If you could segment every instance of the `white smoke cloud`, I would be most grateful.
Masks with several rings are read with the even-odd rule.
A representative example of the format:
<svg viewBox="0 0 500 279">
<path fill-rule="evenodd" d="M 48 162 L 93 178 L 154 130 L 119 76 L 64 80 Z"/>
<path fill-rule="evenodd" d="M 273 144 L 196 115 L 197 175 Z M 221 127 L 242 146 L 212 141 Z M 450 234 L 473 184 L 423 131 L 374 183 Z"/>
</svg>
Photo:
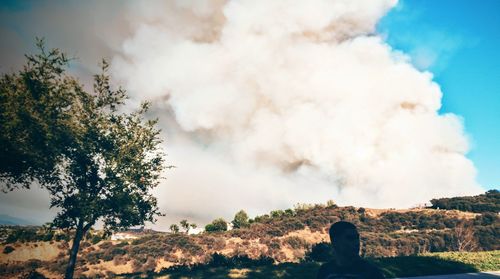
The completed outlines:
<svg viewBox="0 0 500 279">
<path fill-rule="evenodd" d="M 167 161 L 178 167 L 166 173 L 167 180 L 156 190 L 160 206 L 167 215 L 155 228 L 167 229 L 169 224 L 187 218 L 200 224 L 220 216 L 230 218 L 238 209 L 245 209 L 252 215 L 264 213 L 272 209 L 289 207 L 298 202 L 323 202 L 331 198 L 340 204 L 376 207 L 405 207 L 437 197 L 473 194 L 482 191 L 475 181 L 475 168 L 465 156 L 469 147 L 461 119 L 452 114 L 440 115 L 441 91 L 428 72 L 419 71 L 435 61 L 437 55 L 442 60 L 443 50 L 452 51 L 453 42 L 411 55 L 413 61 L 405 54 L 391 49 L 375 31 L 375 26 L 382 16 L 395 5 L 395 1 L 283 1 L 231 1 L 217 0 L 195 1 L 180 0 L 147 2 L 97 1 L 68 3 L 57 1 L 33 2 L 28 10 L 10 11 L 2 10 L 0 20 L 5 23 L 0 30 L 6 39 L 0 43 L 0 70 L 4 71 L 21 64 L 22 54 L 32 51 L 34 36 L 46 37 L 49 46 L 59 47 L 80 58 L 71 70 L 88 83 L 100 57 L 113 57 L 113 73 L 136 100 L 154 100 L 153 115 L 159 116 L 166 140 Z M 0 211 L 17 217 L 36 216 L 37 220 L 48 220 L 55 212 L 47 210 L 48 198 L 37 190 L 12 193 L 0 197 Z"/>
<path fill-rule="evenodd" d="M 405 207 L 437 197 L 479 193 L 481 189 L 475 180 L 476 172 L 472 162 L 466 158 L 468 143 L 461 119 L 453 114 L 439 115 L 442 93 L 430 73 L 417 70 L 406 55 L 392 49 L 374 32 L 377 21 L 396 3 L 392 0 L 368 1 L 272 1 L 241 0 L 237 1 L 174 1 L 134 6 L 134 35 L 123 42 L 122 53 L 113 59 L 113 73 L 137 99 L 154 100 L 158 114 L 165 126 L 169 159 L 177 168 L 167 174 L 168 179 L 158 191 L 160 204 L 173 221 L 178 215 L 206 222 L 220 215 L 229 218 L 241 207 L 253 214 L 262 213 L 275 208 L 286 208 L 298 202 L 323 202 L 331 198 L 340 204 L 374 207 Z"/>
</svg>

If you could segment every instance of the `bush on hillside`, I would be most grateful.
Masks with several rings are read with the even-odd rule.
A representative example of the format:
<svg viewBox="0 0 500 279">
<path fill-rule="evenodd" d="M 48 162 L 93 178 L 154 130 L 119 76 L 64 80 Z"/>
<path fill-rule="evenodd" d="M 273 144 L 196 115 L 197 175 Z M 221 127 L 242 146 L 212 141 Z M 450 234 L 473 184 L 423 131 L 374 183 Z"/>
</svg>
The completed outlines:
<svg viewBox="0 0 500 279">
<path fill-rule="evenodd" d="M 227 231 L 227 223 L 223 218 L 219 218 L 214 220 L 213 219 L 212 223 L 206 225 L 205 227 L 205 231 L 208 232 L 220 232 Z"/>
<path fill-rule="evenodd" d="M 441 209 L 466 211 L 480 213 L 489 212 L 493 212 L 497 213 L 500 212 L 500 191 L 496 190 L 490 190 L 483 194 L 476 196 L 457 197 L 449 198 L 432 199 L 431 202 L 432 206 L 430 207 L 436 209 L 438 208 Z"/>
<path fill-rule="evenodd" d="M 10 246 L 5 246 L 3 252 L 4 254 L 8 254 L 14 251 L 15 249 L 14 247 Z"/>
<path fill-rule="evenodd" d="M 305 259 L 306 261 L 325 262 L 329 261 L 333 259 L 333 252 L 332 247 L 330 243 L 324 242 L 320 242 L 318 243 L 313 245 L 310 250 L 306 252 Z"/>
<path fill-rule="evenodd" d="M 243 210 L 240 210 L 240 211 L 236 213 L 234 218 L 232 222 L 233 226 L 235 229 L 248 227 L 250 225 L 249 220 L 248 214 Z"/>
</svg>

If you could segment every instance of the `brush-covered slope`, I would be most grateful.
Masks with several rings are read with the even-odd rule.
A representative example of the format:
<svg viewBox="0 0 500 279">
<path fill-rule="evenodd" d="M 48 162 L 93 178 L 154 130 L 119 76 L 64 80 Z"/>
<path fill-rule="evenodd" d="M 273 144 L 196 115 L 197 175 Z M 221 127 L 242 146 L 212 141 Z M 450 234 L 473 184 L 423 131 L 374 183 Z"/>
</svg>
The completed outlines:
<svg viewBox="0 0 500 279">
<path fill-rule="evenodd" d="M 266 263 L 298 262 L 306 260 L 321 261 L 328 253 L 328 229 L 331 224 L 340 220 L 346 220 L 354 223 L 360 231 L 362 244 L 361 253 L 368 257 L 379 257 L 409 255 L 431 252 L 482 250 L 499 250 L 500 219 L 497 213 L 488 212 L 478 213 L 463 212 L 457 210 L 417 209 L 399 210 L 340 207 L 330 203 L 329 205 L 301 205 L 293 209 L 273 211 L 269 214 L 255 217 L 248 227 L 222 232 L 206 232 L 196 235 L 189 235 L 182 233 L 173 233 L 149 232 L 136 239 L 115 241 L 105 240 L 91 236 L 83 243 L 77 266 L 77 276 L 103 276 L 107 274 L 116 274 L 157 271 L 178 266 L 213 263 L 217 261 L 234 261 L 250 265 Z M 37 268 L 47 276 L 63 273 L 67 259 L 66 251 L 69 244 L 66 237 L 58 237 L 59 241 L 33 242 L 33 235 L 30 242 L 20 243 L 21 238 L 12 243 L 5 243 L 0 246 L 3 276 L 11 276 Z M 51 252 L 51 257 L 45 257 L 37 251 L 51 245 L 55 247 Z"/>
</svg>

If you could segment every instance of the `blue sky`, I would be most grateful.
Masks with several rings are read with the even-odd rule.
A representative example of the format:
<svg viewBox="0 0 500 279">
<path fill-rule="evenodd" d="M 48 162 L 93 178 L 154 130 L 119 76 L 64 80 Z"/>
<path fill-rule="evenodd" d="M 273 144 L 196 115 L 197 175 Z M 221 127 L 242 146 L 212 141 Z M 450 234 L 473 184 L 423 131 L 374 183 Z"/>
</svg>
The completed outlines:
<svg viewBox="0 0 500 279">
<path fill-rule="evenodd" d="M 399 2 L 397 7 L 388 13 L 378 25 L 378 31 L 386 36 L 386 40 L 392 47 L 410 55 L 414 64 L 419 68 L 433 73 L 436 81 L 441 87 L 443 94 L 441 113 L 453 113 L 463 117 L 466 132 L 471 140 L 471 149 L 468 156 L 474 163 L 478 171 L 478 182 L 486 189 L 498 189 L 500 185 L 500 80 L 500 1 L 494 0 L 471 1 L 463 0 L 406 0 Z"/>
</svg>

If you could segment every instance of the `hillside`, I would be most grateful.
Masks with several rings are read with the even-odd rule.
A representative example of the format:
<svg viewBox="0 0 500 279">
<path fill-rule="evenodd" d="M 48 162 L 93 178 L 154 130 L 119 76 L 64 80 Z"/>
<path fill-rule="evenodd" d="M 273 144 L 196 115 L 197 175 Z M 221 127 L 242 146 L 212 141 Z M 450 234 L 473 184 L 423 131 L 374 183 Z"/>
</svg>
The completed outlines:
<svg viewBox="0 0 500 279">
<path fill-rule="evenodd" d="M 364 256 L 371 257 L 404 256 L 432 252 L 476 250 L 480 251 L 499 250 L 500 219 L 496 213 L 473 213 L 454 210 L 420 209 L 399 210 L 340 207 L 329 205 L 303 205 L 293 209 L 273 211 L 269 214 L 255 217 L 249 227 L 223 232 L 205 233 L 193 235 L 153 232 L 145 233 L 139 238 L 131 240 L 101 240 L 96 233 L 89 235 L 81 247 L 81 252 L 77 266 L 77 276 L 101 277 L 107 274 L 116 274 L 159 271 L 184 266 L 215 264 L 222 262 L 239 262 L 246 265 L 308 261 L 321 261 L 328 252 L 328 246 L 322 242 L 328 241 L 327 228 L 337 220 L 347 220 L 356 224 L 360 232 L 362 244 L 361 252 Z M 64 236 L 60 234 L 49 241 L 36 241 L 44 238 L 41 228 L 36 232 L 27 233 L 18 227 L 7 239 L 0 247 L 3 252 L 0 257 L 2 276 L 13 276 L 36 269 L 48 277 L 56 277 L 64 271 L 67 259 L 66 254 L 69 244 Z M 462 240 L 471 235 L 473 239 L 469 246 L 461 246 Z M 30 237 L 25 239 L 12 237 L 13 233 Z M 463 234 L 468 230 L 472 230 L 475 234 Z"/>
<path fill-rule="evenodd" d="M 31 225 L 35 223 L 36 222 L 26 220 L 19 218 L 14 217 L 4 214 L 0 214 L 0 225 Z"/>
</svg>

